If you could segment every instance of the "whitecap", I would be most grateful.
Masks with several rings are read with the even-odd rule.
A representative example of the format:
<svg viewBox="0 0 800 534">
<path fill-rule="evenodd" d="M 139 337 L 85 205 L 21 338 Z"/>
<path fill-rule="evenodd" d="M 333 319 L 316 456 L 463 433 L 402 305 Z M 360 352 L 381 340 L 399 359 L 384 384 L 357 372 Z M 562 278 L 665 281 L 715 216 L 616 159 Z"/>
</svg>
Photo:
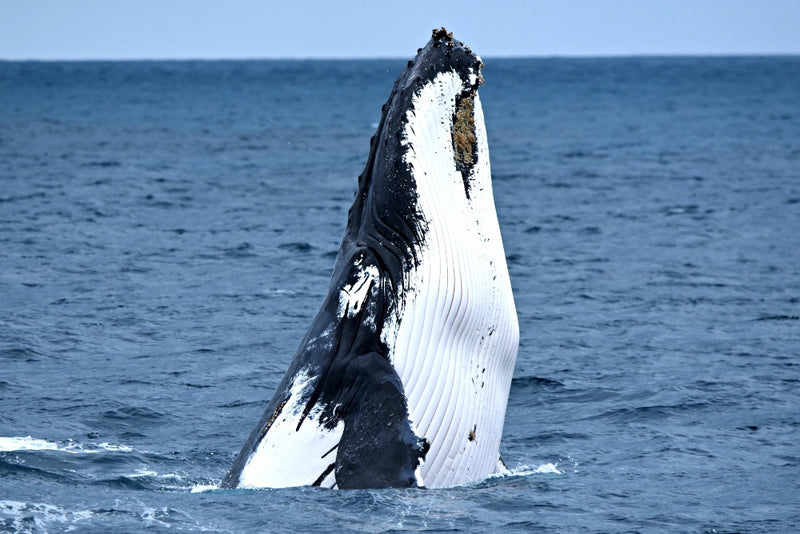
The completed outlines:
<svg viewBox="0 0 800 534">
<path fill-rule="evenodd" d="M 491 476 L 489 478 L 523 477 L 534 475 L 549 474 L 555 474 L 560 475 L 566 472 L 558 468 L 558 463 L 549 462 L 539 465 L 520 465 L 516 467 Z"/>
<path fill-rule="evenodd" d="M 564 474 L 564 471 L 558 469 L 558 463 L 547 463 L 535 467 L 524 472 L 518 474 Z"/>
<path fill-rule="evenodd" d="M 105 451 L 114 452 L 133 452 L 133 448 L 128 446 L 124 445 L 111 444 L 106 442 L 96 445 L 97 448 Z M 90 452 L 98 452 L 93 450 Z"/>
<path fill-rule="evenodd" d="M 219 484 L 195 484 L 190 491 L 192 493 L 201 493 L 215 490 L 219 489 Z"/>
<path fill-rule="evenodd" d="M 133 448 L 123 445 L 118 445 L 107 443 L 102 443 L 95 445 L 90 444 L 84 445 L 78 442 L 71 440 L 59 442 L 50 441 L 29 436 L 23 437 L 0 437 L 0 452 L 31 451 L 55 451 L 76 454 L 89 454 L 98 453 L 103 451 L 112 452 L 132 452 Z"/>
<path fill-rule="evenodd" d="M 0 452 L 8 452 L 26 450 L 58 450 L 58 444 L 44 440 L 32 438 L 30 435 L 26 437 L 0 437 Z"/>
<path fill-rule="evenodd" d="M 36 531 L 47 532 L 47 527 L 54 523 L 67 524 L 65 531 L 76 530 L 75 523 L 89 520 L 94 516 L 94 512 L 87 510 L 70 511 L 55 505 L 44 503 L 30 503 L 7 500 L 0 500 L 0 518 L 5 517 L 11 520 L 12 524 L 16 531 L 26 531 L 30 529 L 29 521 L 33 521 Z"/>
</svg>

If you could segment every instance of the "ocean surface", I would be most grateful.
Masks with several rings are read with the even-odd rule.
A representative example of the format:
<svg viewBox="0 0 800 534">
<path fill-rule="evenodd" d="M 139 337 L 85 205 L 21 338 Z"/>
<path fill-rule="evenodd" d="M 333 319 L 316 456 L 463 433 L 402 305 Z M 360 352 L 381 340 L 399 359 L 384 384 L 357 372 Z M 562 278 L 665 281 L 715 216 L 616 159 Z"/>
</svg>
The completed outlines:
<svg viewBox="0 0 800 534">
<path fill-rule="evenodd" d="M 502 452 L 512 474 L 457 489 L 344 491 L 304 488 L 254 491 L 214 489 L 258 420 L 323 298 L 355 189 L 382 106 L 406 60 L 186 62 L 0 62 L 0 532 L 549 532 L 650 532 L 759 533 L 800 531 L 800 57 L 633 58 L 599 59 L 487 59 L 481 93 L 489 136 L 496 202 L 520 321 L 521 345 L 509 401 Z"/>
</svg>

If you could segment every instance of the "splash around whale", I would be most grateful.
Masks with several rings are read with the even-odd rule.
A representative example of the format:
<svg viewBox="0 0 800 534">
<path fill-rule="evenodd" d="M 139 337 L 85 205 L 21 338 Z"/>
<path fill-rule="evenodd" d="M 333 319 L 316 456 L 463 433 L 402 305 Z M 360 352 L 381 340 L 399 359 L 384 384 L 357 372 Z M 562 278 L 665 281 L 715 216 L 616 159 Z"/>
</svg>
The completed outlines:
<svg viewBox="0 0 800 534">
<path fill-rule="evenodd" d="M 493 198 L 487 138 L 478 88 L 482 81 L 480 58 L 443 28 L 437 30 L 397 80 L 386 104 L 362 174 L 326 297 L 262 417 L 224 479 L 221 486 L 250 488 L 312 485 L 332 488 L 447 487 L 475 482 L 503 469 L 499 448 L 519 337 L 516 312 Z"/>
</svg>

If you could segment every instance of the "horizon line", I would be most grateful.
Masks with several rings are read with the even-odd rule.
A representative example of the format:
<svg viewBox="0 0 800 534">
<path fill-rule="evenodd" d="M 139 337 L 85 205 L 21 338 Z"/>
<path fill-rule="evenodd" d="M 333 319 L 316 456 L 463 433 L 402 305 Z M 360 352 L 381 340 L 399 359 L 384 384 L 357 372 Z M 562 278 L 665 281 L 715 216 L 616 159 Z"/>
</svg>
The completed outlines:
<svg viewBox="0 0 800 534">
<path fill-rule="evenodd" d="M 236 61 L 408 61 L 410 56 L 229 56 L 207 57 L 198 56 L 152 57 L 96 57 L 61 57 L 30 57 L 10 58 L 0 57 L 0 62 L 40 62 L 44 63 L 67 62 L 211 62 Z M 729 58 L 766 57 L 799 57 L 800 52 L 787 52 L 673 52 L 573 54 L 569 53 L 539 54 L 521 54 L 479 55 L 483 59 L 497 60 L 518 59 L 615 59 L 638 58 Z"/>
</svg>

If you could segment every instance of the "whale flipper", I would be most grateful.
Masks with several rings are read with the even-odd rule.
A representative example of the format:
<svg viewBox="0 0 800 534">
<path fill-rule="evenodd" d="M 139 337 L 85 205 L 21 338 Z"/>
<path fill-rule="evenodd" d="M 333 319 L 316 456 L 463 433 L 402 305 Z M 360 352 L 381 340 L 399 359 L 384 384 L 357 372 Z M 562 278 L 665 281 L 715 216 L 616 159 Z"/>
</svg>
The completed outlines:
<svg viewBox="0 0 800 534">
<path fill-rule="evenodd" d="M 488 148 L 478 87 L 482 83 L 480 58 L 441 28 L 399 77 L 385 106 L 359 184 L 326 298 L 264 414 L 223 481 L 222 487 L 282 487 L 304 485 L 345 488 L 451 486 L 476 481 L 500 469 L 499 445 L 519 338 L 516 313 L 492 193 Z"/>
<path fill-rule="evenodd" d="M 351 358 L 351 362 L 344 371 L 348 382 L 359 383 L 359 387 L 350 385 L 351 397 L 344 411 L 345 430 L 338 447 L 335 469 L 336 484 L 340 488 L 402 487 L 417 485 L 416 471 L 424 454 L 424 445 L 410 428 L 403 387 L 386 356 L 373 352 Z"/>
</svg>

